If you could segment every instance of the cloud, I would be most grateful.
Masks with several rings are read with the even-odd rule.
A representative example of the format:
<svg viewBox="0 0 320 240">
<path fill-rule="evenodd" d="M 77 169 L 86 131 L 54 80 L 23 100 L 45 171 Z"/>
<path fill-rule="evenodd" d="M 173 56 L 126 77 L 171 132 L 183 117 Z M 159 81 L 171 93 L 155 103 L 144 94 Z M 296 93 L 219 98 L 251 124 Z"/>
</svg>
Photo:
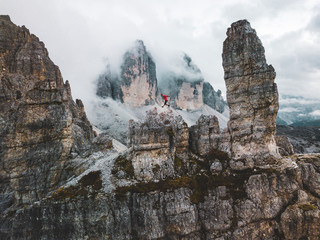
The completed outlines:
<svg viewBox="0 0 320 240">
<path fill-rule="evenodd" d="M 289 105 L 314 105 L 319 104 L 320 107 L 320 99 L 311 99 L 300 97 L 286 96 L 285 94 L 284 96 L 280 95 L 279 99 L 280 105 L 284 105 L 282 106 Z"/>
<path fill-rule="evenodd" d="M 200 69 L 206 81 L 210 82 L 216 90 L 220 89 L 225 92 L 221 54 L 226 31 L 233 21 L 246 18 L 256 30 L 265 48 L 267 61 L 275 67 L 277 74 L 276 80 L 280 93 L 317 97 L 320 90 L 319 77 L 320 79 L 319 46 L 320 25 L 319 6 L 316 0 L 296 1 L 287 0 L 281 1 L 272 0 L 268 1 L 232 0 L 228 1 L 194 0 L 159 1 L 153 0 L 91 0 L 61 0 L 49 1 L 35 0 L 0 0 L 1 14 L 9 14 L 13 22 L 19 25 L 25 25 L 45 43 L 52 59 L 61 69 L 64 79 L 70 81 L 74 98 L 83 98 L 85 105 L 94 95 L 94 82 L 98 76 L 105 68 L 107 58 L 113 68 L 117 70 L 122 60 L 122 55 L 133 43 L 137 39 L 142 39 L 156 62 L 158 76 L 171 68 L 181 52 L 186 52 Z"/>
<path fill-rule="evenodd" d="M 286 108 L 279 109 L 279 113 L 288 113 L 295 112 L 299 112 L 299 109 L 288 107 Z"/>
<path fill-rule="evenodd" d="M 312 112 L 309 114 L 312 116 L 320 116 L 320 110 L 316 110 Z"/>
</svg>

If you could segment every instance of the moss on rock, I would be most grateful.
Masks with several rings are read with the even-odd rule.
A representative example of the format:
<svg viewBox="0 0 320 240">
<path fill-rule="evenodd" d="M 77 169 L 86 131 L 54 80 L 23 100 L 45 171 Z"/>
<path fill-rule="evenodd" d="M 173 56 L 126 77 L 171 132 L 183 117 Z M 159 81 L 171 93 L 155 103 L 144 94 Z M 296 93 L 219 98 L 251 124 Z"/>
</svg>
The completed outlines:
<svg viewBox="0 0 320 240">
<path fill-rule="evenodd" d="M 304 211 L 316 210 L 317 208 L 317 207 L 310 203 L 306 203 L 308 204 L 301 204 L 297 206 Z"/>
<path fill-rule="evenodd" d="M 113 169 L 111 171 L 112 174 L 116 175 L 119 171 L 123 171 L 127 176 L 128 177 L 132 179 L 133 177 L 134 179 L 134 168 L 131 160 L 127 159 L 127 157 L 123 155 L 120 155 L 115 161 Z"/>
</svg>

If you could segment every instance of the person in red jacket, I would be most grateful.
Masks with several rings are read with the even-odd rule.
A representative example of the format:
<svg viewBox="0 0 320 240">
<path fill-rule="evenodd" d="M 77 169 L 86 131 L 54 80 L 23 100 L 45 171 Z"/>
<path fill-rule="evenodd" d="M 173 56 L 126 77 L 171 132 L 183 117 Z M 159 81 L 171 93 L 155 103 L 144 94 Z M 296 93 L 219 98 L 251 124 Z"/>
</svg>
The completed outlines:
<svg viewBox="0 0 320 240">
<path fill-rule="evenodd" d="M 169 97 L 171 96 L 161 94 L 161 95 L 163 98 L 165 102 L 163 106 L 162 106 L 163 108 L 166 104 L 169 108 L 170 106 L 168 103 L 168 97 Z"/>
</svg>

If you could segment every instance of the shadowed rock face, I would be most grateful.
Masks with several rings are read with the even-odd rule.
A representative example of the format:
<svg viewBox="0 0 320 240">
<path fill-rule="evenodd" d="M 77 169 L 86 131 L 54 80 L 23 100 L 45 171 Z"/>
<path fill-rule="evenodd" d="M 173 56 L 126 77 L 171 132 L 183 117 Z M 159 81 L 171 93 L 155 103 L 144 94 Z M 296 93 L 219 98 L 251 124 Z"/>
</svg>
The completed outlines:
<svg viewBox="0 0 320 240">
<path fill-rule="evenodd" d="M 90 124 L 87 119 L 82 102 L 78 99 L 75 103 L 72 99 L 70 87 L 68 81 L 64 83 L 59 69 L 50 59 L 44 44 L 25 27 L 19 27 L 12 23 L 8 16 L 0 16 L 0 142 L 0 177 L 5 184 L 1 185 L 0 199 L 5 198 L 8 206 L 15 204 L 22 204 L 38 200 L 59 183 L 63 182 L 72 172 L 63 171 L 63 166 L 67 166 L 67 159 L 72 156 L 84 154 L 90 149 L 90 143 L 94 135 Z"/>
<path fill-rule="evenodd" d="M 279 156 L 274 137 L 276 129 L 276 119 L 278 108 L 278 96 L 277 87 L 274 81 L 276 74 L 273 67 L 266 63 L 263 46 L 254 29 L 252 29 L 249 22 L 245 20 L 241 20 L 232 24 L 227 33 L 227 38 L 224 42 L 223 47 L 223 66 L 225 73 L 225 80 L 227 91 L 227 100 L 230 110 L 230 116 L 229 129 L 231 136 L 231 148 L 232 156 L 235 160 L 239 160 L 235 165 L 243 165 L 240 161 L 242 159 L 246 159 L 244 165 L 249 166 L 264 164 Z M 252 158 L 252 162 L 247 160 Z"/>
<path fill-rule="evenodd" d="M 220 129 L 218 120 L 216 116 L 208 116 L 202 115 L 198 120 L 196 124 L 196 125 L 190 127 L 190 146 L 191 150 L 201 156 L 208 155 L 211 150 L 220 148 L 219 147 L 219 142 L 221 137 L 220 133 Z"/>
<path fill-rule="evenodd" d="M 216 109 L 218 112 L 223 113 L 227 104 L 223 99 L 223 98 L 221 95 L 221 90 L 215 91 L 210 83 L 206 82 L 204 82 L 203 85 L 202 96 L 203 94 L 203 102 L 214 109 Z"/>
</svg>

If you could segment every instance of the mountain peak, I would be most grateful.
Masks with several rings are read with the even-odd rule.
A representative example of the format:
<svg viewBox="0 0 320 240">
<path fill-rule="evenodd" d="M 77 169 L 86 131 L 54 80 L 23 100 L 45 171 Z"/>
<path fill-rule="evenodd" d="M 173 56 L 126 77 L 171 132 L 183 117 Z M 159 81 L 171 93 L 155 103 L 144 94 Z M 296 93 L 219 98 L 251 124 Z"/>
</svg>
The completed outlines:
<svg viewBox="0 0 320 240">
<path fill-rule="evenodd" d="M 269 161 L 271 162 L 279 157 L 275 141 L 276 122 L 276 118 L 278 110 L 278 95 L 277 86 L 274 82 L 275 76 L 275 72 L 272 66 L 266 64 L 263 46 L 254 29 L 252 29 L 249 22 L 245 20 L 241 20 L 232 24 L 227 33 L 227 37 L 223 44 L 223 52 L 222 56 L 223 60 L 224 75 L 227 91 L 227 98 L 230 111 L 230 119 L 229 123 L 232 142 L 232 152 L 235 168 L 249 166 L 265 164 Z M 241 159 L 247 159 L 244 165 Z"/>
<path fill-rule="evenodd" d="M 0 20 L 4 20 L 12 22 L 11 21 L 10 16 L 8 15 L 0 15 Z"/>
</svg>

